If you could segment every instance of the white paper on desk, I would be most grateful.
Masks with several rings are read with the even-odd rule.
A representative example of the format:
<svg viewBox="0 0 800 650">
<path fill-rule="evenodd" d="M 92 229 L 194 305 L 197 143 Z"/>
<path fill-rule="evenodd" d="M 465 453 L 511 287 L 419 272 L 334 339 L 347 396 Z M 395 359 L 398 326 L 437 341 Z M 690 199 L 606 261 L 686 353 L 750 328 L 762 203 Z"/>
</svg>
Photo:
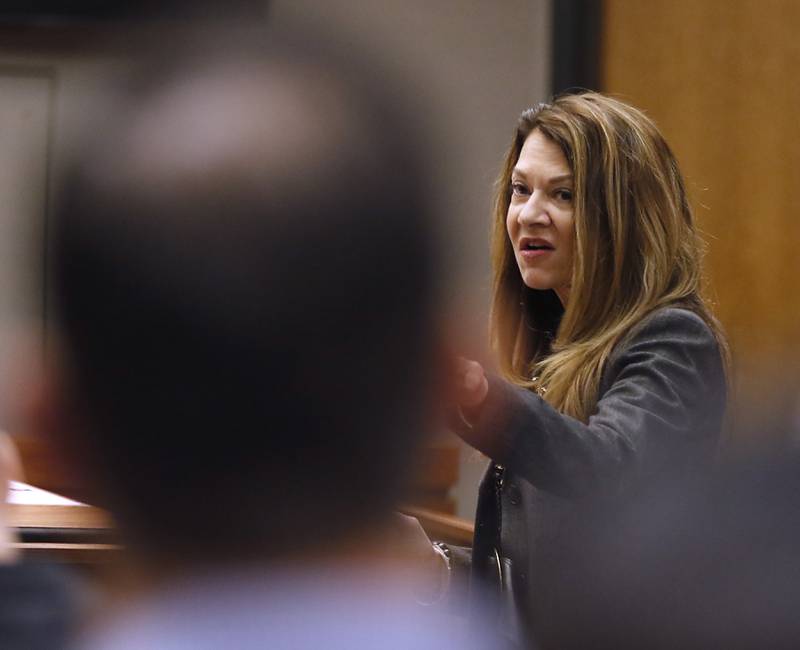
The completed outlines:
<svg viewBox="0 0 800 650">
<path fill-rule="evenodd" d="M 66 498 L 51 492 L 34 487 L 25 483 L 14 481 L 9 481 L 8 488 L 7 503 L 21 505 L 76 506 L 84 506 L 85 504 Z"/>
</svg>

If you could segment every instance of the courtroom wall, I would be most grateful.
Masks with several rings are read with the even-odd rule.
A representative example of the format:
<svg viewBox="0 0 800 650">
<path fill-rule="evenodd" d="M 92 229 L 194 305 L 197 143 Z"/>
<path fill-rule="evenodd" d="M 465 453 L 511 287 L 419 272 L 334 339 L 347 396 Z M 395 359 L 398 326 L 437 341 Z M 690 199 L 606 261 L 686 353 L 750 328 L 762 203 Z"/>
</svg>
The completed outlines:
<svg viewBox="0 0 800 650">
<path fill-rule="evenodd" d="M 800 104 L 800 42 L 800 3 L 792 0 L 604 0 L 601 67 L 602 89 L 635 103 L 655 119 L 675 151 L 687 180 L 698 221 L 708 245 L 707 264 L 710 295 L 731 340 L 734 356 L 734 383 L 737 401 L 732 412 L 734 441 L 746 445 L 766 432 L 765 414 L 796 417 L 800 386 L 800 256 L 796 253 L 800 240 L 800 120 L 797 115 Z"/>
</svg>

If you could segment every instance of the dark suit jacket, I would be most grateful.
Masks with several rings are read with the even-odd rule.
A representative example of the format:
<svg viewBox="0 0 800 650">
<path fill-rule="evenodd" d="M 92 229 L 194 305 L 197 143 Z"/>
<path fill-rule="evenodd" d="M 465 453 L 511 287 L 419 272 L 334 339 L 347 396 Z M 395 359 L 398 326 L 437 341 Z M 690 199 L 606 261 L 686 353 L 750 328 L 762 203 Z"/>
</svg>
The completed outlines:
<svg viewBox="0 0 800 650">
<path fill-rule="evenodd" d="M 493 460 L 480 486 L 473 550 L 466 560 L 471 566 L 471 590 L 478 591 L 478 585 L 496 585 L 500 577 L 504 583 L 502 598 L 514 600 L 503 607 L 506 618 L 500 629 L 516 638 L 529 622 L 533 595 L 537 595 L 536 550 L 547 546 L 548 537 L 558 535 L 579 501 L 602 494 L 617 494 L 661 473 L 689 471 L 711 460 L 719 438 L 726 400 L 726 384 L 723 360 L 717 340 L 702 319 L 692 312 L 676 308 L 663 308 L 650 315 L 619 344 L 607 363 L 601 382 L 597 407 L 587 424 L 562 414 L 534 393 L 490 376 L 488 397 L 472 426 L 458 426 L 459 435 Z"/>
</svg>

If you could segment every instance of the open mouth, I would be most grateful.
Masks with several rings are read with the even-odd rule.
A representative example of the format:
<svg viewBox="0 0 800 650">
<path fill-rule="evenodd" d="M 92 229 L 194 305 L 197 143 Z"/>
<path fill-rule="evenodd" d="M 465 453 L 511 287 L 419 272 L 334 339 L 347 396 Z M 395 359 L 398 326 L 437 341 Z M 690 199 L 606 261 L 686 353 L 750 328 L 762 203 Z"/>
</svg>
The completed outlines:
<svg viewBox="0 0 800 650">
<path fill-rule="evenodd" d="M 522 240 L 520 247 L 521 251 L 550 251 L 555 249 L 549 242 L 542 240 L 531 239 L 533 240 Z"/>
</svg>

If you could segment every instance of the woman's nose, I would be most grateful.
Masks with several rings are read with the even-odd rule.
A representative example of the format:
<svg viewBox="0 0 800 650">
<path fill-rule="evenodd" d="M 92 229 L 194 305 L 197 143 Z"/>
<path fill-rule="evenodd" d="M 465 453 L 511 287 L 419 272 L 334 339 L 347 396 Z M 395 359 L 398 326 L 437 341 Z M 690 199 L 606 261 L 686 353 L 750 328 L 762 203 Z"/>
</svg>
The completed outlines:
<svg viewBox="0 0 800 650">
<path fill-rule="evenodd" d="M 519 214 L 519 221 L 521 225 L 550 225 L 550 219 L 545 203 L 542 199 L 543 198 L 539 192 L 534 192 L 529 196 L 527 201 L 522 208 Z"/>
</svg>

